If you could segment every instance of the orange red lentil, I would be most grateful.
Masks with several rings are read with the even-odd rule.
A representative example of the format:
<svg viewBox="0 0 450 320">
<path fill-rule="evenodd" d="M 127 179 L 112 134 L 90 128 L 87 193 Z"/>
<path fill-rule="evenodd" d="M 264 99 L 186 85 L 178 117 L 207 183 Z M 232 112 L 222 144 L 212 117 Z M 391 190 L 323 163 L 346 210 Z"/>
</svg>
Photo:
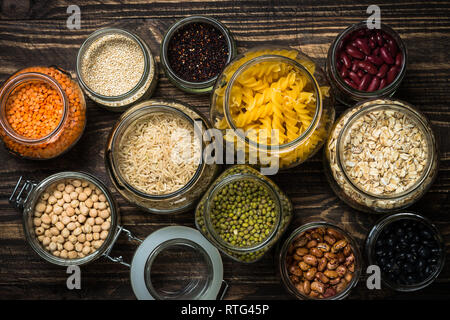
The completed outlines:
<svg viewBox="0 0 450 320">
<path fill-rule="evenodd" d="M 30 139 L 40 139 L 50 134 L 57 127 L 61 120 L 64 109 L 63 101 L 58 91 L 49 84 L 44 82 L 30 82 L 17 89 L 8 98 L 6 104 L 6 117 L 8 122 L 14 131 L 24 137 Z"/>
<path fill-rule="evenodd" d="M 84 130 L 86 122 L 86 106 L 83 94 L 78 84 L 67 75 L 54 67 L 31 67 L 20 70 L 11 77 L 24 73 L 33 72 L 45 74 L 57 81 L 63 90 L 68 101 L 68 106 L 67 115 L 59 130 L 40 143 L 25 144 L 18 141 L 9 135 L 0 127 L 0 136 L 3 140 L 6 147 L 13 152 L 27 158 L 38 159 L 49 159 L 59 155 L 71 147 L 78 141 Z M 39 95 L 41 98 L 45 96 L 37 87 L 32 88 L 30 83 L 30 87 L 21 95 L 21 99 L 28 100 L 27 105 L 30 112 L 26 113 L 23 109 L 19 111 L 13 108 L 8 110 L 19 112 L 18 123 L 15 123 L 12 115 L 7 116 L 7 120 L 13 129 L 27 137 L 44 137 L 46 132 L 52 132 L 60 122 L 56 119 L 62 117 L 62 111 L 56 100 L 51 101 L 57 110 L 56 116 L 54 110 L 49 122 L 48 120 L 50 108 L 46 105 L 41 112 L 42 103 L 38 109 L 32 109 L 31 99 L 37 99 Z M 47 123 L 44 129 L 28 125 L 32 120 Z M 52 92 L 48 92 L 48 86 L 46 89 L 50 100 L 57 99 Z M 20 116 L 25 121 L 24 124 L 20 124 Z M 11 103 L 16 104 L 15 98 Z M 62 107 L 64 102 L 60 101 Z M 42 86 L 41 82 L 38 86 Z M 58 115 L 60 109 L 61 114 Z M 25 102 L 21 105 L 24 106 Z"/>
</svg>

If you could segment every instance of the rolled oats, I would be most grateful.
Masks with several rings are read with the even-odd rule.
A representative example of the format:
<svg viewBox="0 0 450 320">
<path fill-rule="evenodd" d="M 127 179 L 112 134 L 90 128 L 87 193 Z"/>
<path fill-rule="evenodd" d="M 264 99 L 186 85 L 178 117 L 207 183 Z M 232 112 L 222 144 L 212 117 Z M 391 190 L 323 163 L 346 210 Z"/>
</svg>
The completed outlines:
<svg viewBox="0 0 450 320">
<path fill-rule="evenodd" d="M 437 172 L 437 154 L 434 137 L 429 127 L 423 127 L 417 124 L 419 118 L 426 123 L 426 119 L 411 107 L 396 100 L 382 99 L 377 99 L 360 104 L 348 111 L 336 122 L 326 145 L 325 154 L 329 164 L 327 168 L 331 185 L 336 193 L 344 200 L 357 209 L 368 211 L 377 211 L 384 212 L 406 207 L 414 202 L 423 195 L 430 185 Z M 419 187 L 414 187 L 421 178 L 425 178 Z M 357 112 L 362 112 L 350 122 L 350 118 Z M 374 110 L 363 113 L 368 107 Z M 386 104 L 382 109 L 377 106 Z M 337 155 L 338 150 L 342 153 Z"/>
</svg>

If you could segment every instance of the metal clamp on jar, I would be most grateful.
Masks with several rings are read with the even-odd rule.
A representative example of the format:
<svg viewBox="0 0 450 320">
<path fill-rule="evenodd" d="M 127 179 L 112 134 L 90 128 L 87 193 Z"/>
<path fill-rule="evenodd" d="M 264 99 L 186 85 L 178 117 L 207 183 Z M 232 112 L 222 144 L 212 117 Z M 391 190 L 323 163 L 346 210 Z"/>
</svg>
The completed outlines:
<svg viewBox="0 0 450 320">
<path fill-rule="evenodd" d="M 20 178 L 9 200 L 14 207 L 23 211 L 23 225 L 27 241 L 39 256 L 50 263 L 63 266 L 78 265 L 84 265 L 102 257 L 121 264 L 130 268 L 130 278 L 134 293 L 138 299 L 196 299 L 209 300 L 218 298 L 223 299 L 229 285 L 223 280 L 223 264 L 218 250 L 207 241 L 196 229 L 180 226 L 173 226 L 160 229 L 150 234 L 145 240 L 141 240 L 119 224 L 119 210 L 111 194 L 102 182 L 90 174 L 75 172 L 63 172 L 52 175 L 38 183 Z M 78 217 L 84 216 L 82 206 L 77 207 L 71 216 L 69 207 L 75 199 L 67 199 L 69 206 L 59 206 L 58 200 L 65 201 L 64 186 L 69 186 L 68 181 L 75 181 L 75 188 L 93 189 L 89 186 L 94 186 L 105 199 L 109 205 L 110 211 L 110 228 L 107 236 L 99 247 L 82 257 L 62 257 L 61 251 L 72 248 L 74 252 L 84 252 L 76 249 L 82 238 L 87 237 L 92 228 L 84 229 L 90 222 L 79 223 L 80 219 L 74 219 L 79 225 L 72 221 L 65 224 L 57 237 L 56 232 L 64 219 L 52 219 L 57 216 L 66 217 L 77 217 L 77 208 L 81 208 Z M 110 255 L 114 245 L 121 233 L 126 234 L 129 241 L 136 241 L 140 243 L 130 264 L 125 262 L 121 255 L 117 257 Z M 48 245 L 40 236 L 52 238 L 59 245 L 52 252 Z M 64 240 L 75 243 L 62 245 L 58 238 L 66 229 L 71 231 Z M 172 261 L 174 254 L 183 261 L 177 261 L 179 268 L 173 269 L 167 267 Z M 49 200 L 53 205 L 50 214 L 50 209 L 38 207 L 44 199 Z M 37 231 L 36 216 L 40 216 L 39 225 L 45 232 Z M 92 196 L 83 201 L 88 205 Z M 80 234 L 76 231 L 78 227 L 83 230 Z M 50 195 L 46 196 L 49 190 L 55 191 Z M 66 211 L 59 212 L 57 208 L 62 208 Z M 51 221 L 46 221 L 46 213 Z M 70 223 L 74 223 L 74 229 L 71 228 Z M 95 239 L 89 242 L 94 244 Z"/>
</svg>

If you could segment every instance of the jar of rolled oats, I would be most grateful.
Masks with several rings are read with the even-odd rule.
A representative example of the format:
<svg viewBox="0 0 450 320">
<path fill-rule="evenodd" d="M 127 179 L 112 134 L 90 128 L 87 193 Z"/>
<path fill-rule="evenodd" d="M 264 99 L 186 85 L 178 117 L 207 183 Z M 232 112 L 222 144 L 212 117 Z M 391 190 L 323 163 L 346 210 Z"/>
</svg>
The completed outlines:
<svg viewBox="0 0 450 320">
<path fill-rule="evenodd" d="M 428 120 L 414 107 L 409 104 L 399 100 L 387 99 L 375 99 L 362 102 L 347 110 L 336 122 L 333 127 L 324 150 L 326 163 L 325 168 L 328 180 L 332 188 L 340 198 L 355 209 L 367 212 L 382 213 L 395 211 L 408 207 L 424 195 L 431 185 L 438 172 L 438 150 L 435 137 Z"/>
</svg>

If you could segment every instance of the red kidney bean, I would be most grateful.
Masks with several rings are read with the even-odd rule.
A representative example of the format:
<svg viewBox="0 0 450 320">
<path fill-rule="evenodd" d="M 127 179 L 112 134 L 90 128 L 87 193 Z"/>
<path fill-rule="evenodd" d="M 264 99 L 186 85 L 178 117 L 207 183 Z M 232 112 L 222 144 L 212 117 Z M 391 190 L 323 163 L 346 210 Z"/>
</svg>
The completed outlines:
<svg viewBox="0 0 450 320">
<path fill-rule="evenodd" d="M 392 56 L 396 56 L 398 49 L 398 48 L 395 42 L 391 40 L 388 40 L 387 45 L 388 48 L 390 53 Z"/>
<path fill-rule="evenodd" d="M 394 60 L 388 51 L 387 48 L 383 47 L 381 48 L 380 49 L 380 56 L 388 65 L 394 64 Z"/>
<path fill-rule="evenodd" d="M 373 57 L 374 56 L 378 56 L 379 55 L 380 47 L 375 48 L 372 52 Z"/>
<path fill-rule="evenodd" d="M 382 78 L 384 79 L 381 79 L 380 84 L 378 90 L 380 90 L 384 88 L 387 84 L 387 82 L 386 78 Z"/>
<path fill-rule="evenodd" d="M 392 83 L 393 79 L 394 80 L 397 75 L 399 71 L 397 67 L 396 66 L 392 66 L 389 70 L 386 77 L 387 81 L 388 84 Z"/>
<path fill-rule="evenodd" d="M 350 45 L 348 45 L 345 50 L 346 52 L 346 53 L 355 58 L 358 59 L 362 60 L 364 58 L 364 54 L 355 47 Z"/>
<path fill-rule="evenodd" d="M 358 90 L 366 90 L 368 86 L 372 79 L 371 75 L 367 74 L 361 79 L 359 86 L 358 85 Z"/>
<path fill-rule="evenodd" d="M 366 55 L 370 55 L 371 51 L 369 47 L 366 39 L 358 38 L 356 38 L 353 43 L 353 46 L 357 47 L 359 49 Z"/>
<path fill-rule="evenodd" d="M 389 66 L 387 64 L 383 64 L 379 69 L 377 74 L 375 75 L 380 78 L 384 78 L 389 68 Z"/>
<path fill-rule="evenodd" d="M 400 52 L 398 53 L 397 54 L 395 60 L 395 64 L 397 67 L 401 67 L 403 59 L 403 56 L 401 52 Z"/>
<path fill-rule="evenodd" d="M 343 66 L 340 72 L 341 77 L 344 78 L 348 77 L 348 69 Z"/>
<path fill-rule="evenodd" d="M 355 89 L 363 91 L 372 92 L 382 89 L 394 81 L 399 73 L 404 59 L 403 54 L 399 49 L 398 44 L 391 35 L 382 30 L 370 30 L 363 28 L 344 37 L 342 41 L 338 46 L 338 50 L 337 57 L 339 58 L 336 64 L 338 73 L 344 82 L 349 86 Z"/>
<path fill-rule="evenodd" d="M 376 37 L 377 42 L 380 47 L 383 46 L 384 42 L 384 40 L 380 32 L 378 30 L 375 34 L 375 39 Z"/>
<path fill-rule="evenodd" d="M 383 64 L 383 60 L 375 55 L 370 55 L 372 56 L 368 56 L 367 59 L 370 62 L 376 65 L 381 65 Z"/>
<path fill-rule="evenodd" d="M 351 60 L 346 53 L 342 51 L 340 54 L 340 58 L 342 61 L 344 65 L 347 69 L 351 68 Z"/>
<path fill-rule="evenodd" d="M 367 89 L 368 92 L 376 91 L 379 87 L 380 83 L 380 78 L 376 76 L 372 78 L 372 80 Z"/>
<path fill-rule="evenodd" d="M 359 86 L 361 81 L 361 80 L 356 73 L 355 73 L 351 71 L 348 74 L 348 75 L 355 84 Z"/>
<path fill-rule="evenodd" d="M 345 78 L 343 79 L 345 83 L 355 89 L 358 89 L 358 86 L 354 83 L 348 78 Z"/>
<path fill-rule="evenodd" d="M 357 63 L 359 67 L 363 69 L 367 72 L 373 75 L 375 75 L 378 71 L 378 70 L 374 65 L 369 62 L 363 61 L 361 61 Z"/>
</svg>

